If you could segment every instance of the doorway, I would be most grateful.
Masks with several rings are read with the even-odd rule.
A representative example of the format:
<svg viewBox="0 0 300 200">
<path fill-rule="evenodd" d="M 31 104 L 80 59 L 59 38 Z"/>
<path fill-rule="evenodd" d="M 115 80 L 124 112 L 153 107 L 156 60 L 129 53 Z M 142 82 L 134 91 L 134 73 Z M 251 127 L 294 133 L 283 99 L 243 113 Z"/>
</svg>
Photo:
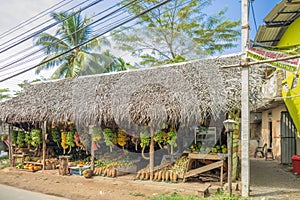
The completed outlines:
<svg viewBox="0 0 300 200">
<path fill-rule="evenodd" d="M 287 111 L 282 111 L 284 112 L 281 112 L 280 133 L 281 139 L 281 164 L 291 164 L 292 162 L 291 157 L 296 154 L 296 147 L 295 136 L 297 132 L 296 128 L 291 117 Z"/>
</svg>

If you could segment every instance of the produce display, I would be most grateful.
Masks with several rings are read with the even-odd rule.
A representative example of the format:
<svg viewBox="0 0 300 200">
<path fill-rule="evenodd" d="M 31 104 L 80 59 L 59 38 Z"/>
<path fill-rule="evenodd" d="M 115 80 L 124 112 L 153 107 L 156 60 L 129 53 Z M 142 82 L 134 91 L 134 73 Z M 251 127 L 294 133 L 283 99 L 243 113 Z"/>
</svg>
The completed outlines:
<svg viewBox="0 0 300 200">
<path fill-rule="evenodd" d="M 127 136 L 125 132 L 120 129 L 118 131 L 117 143 L 124 149 L 124 145 L 125 146 L 128 139 L 127 140 Z"/>
<path fill-rule="evenodd" d="M 18 131 L 17 139 L 16 143 L 18 146 L 18 148 L 21 148 L 25 146 L 25 132 L 23 131 Z"/>
<path fill-rule="evenodd" d="M 216 145 L 213 147 L 206 147 L 206 148 L 204 147 L 200 144 L 196 145 L 191 145 L 189 148 L 190 152 L 194 152 L 207 153 L 221 153 L 226 154 L 227 152 L 227 146 L 225 144 L 221 145 Z"/>
<path fill-rule="evenodd" d="M 61 143 L 61 134 L 59 129 L 56 125 L 52 125 L 52 127 L 51 132 L 53 141 L 57 144 L 58 148 L 59 146 L 60 141 Z"/>
<path fill-rule="evenodd" d="M 35 147 L 39 146 L 42 142 L 42 134 L 40 129 L 32 129 L 30 133 L 31 137 L 31 144 L 34 148 Z"/>
<path fill-rule="evenodd" d="M 12 136 L 12 144 L 16 144 L 17 143 L 18 131 L 14 130 L 13 129 Z"/>
<path fill-rule="evenodd" d="M 107 176 L 112 177 L 116 177 L 118 173 L 118 169 L 123 168 L 129 167 L 133 166 L 133 163 L 126 154 L 118 153 L 113 154 L 109 153 L 111 154 L 105 154 L 101 159 L 97 160 L 94 161 L 94 165 L 95 167 L 94 171 L 94 175 Z"/>
<path fill-rule="evenodd" d="M 103 131 L 104 139 L 105 144 L 108 146 L 109 146 L 110 150 L 110 152 L 112 152 L 112 148 L 114 144 L 115 137 L 116 137 L 114 133 L 113 133 L 111 129 L 107 128 L 106 127 Z"/>
<path fill-rule="evenodd" d="M 92 137 L 92 141 L 95 142 L 100 141 L 102 139 L 99 129 L 97 127 L 93 127 Z"/>
<path fill-rule="evenodd" d="M 188 161 L 188 159 L 186 156 L 182 156 L 176 160 L 172 163 L 163 163 L 159 166 L 154 167 L 154 176 L 152 180 L 155 181 L 175 182 L 177 182 L 178 178 L 182 178 L 185 172 Z M 149 180 L 150 178 L 150 171 L 148 167 L 147 167 L 138 171 L 136 178 L 136 179 L 143 180 Z"/>
<path fill-rule="evenodd" d="M 65 155 L 65 150 L 69 147 L 67 141 L 67 133 L 63 131 L 61 133 L 61 145 L 63 149 Z"/>
<path fill-rule="evenodd" d="M 75 145 L 74 140 L 74 132 L 72 131 L 68 131 L 67 134 L 66 143 L 69 147 L 69 151 L 68 153 L 69 155 L 72 149 L 72 147 L 76 146 Z"/>
</svg>

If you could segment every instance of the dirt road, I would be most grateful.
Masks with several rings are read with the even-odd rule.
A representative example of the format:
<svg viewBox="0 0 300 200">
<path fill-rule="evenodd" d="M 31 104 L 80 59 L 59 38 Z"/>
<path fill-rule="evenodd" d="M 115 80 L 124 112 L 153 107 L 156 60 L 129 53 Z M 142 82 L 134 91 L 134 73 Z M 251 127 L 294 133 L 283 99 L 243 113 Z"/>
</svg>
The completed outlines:
<svg viewBox="0 0 300 200">
<path fill-rule="evenodd" d="M 7 168 L 0 171 L 0 183 L 20 188 L 75 200 L 90 199 L 95 199 L 108 200 L 113 199 L 136 200 L 141 200 L 151 196 L 166 193 L 171 193 L 175 192 L 181 194 L 197 194 L 197 188 L 203 186 L 203 183 L 196 182 L 178 183 L 169 183 L 134 180 L 134 175 L 121 176 L 117 178 L 111 178 L 98 176 L 91 179 L 86 179 L 81 176 L 59 176 L 56 170 L 46 170 L 45 173 L 39 172 L 34 173 L 17 170 L 13 168 Z M 283 166 L 274 161 L 266 161 L 262 159 L 251 159 L 251 195 L 250 199 L 291 199 L 300 200 L 300 176 L 295 175 L 285 166 Z M 213 183 L 212 189 L 217 189 L 219 183 Z"/>
</svg>

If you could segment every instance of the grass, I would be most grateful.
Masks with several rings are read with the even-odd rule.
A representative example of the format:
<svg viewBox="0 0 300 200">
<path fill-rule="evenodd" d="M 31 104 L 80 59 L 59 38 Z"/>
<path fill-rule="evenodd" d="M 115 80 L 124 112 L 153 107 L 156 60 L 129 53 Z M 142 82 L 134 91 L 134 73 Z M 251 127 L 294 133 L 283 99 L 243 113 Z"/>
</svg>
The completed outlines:
<svg viewBox="0 0 300 200">
<path fill-rule="evenodd" d="M 194 195 L 184 196 L 180 195 L 175 192 L 174 193 L 170 195 L 167 194 L 163 194 L 151 197 L 150 200 L 201 200 L 205 198 L 200 198 Z"/>
<path fill-rule="evenodd" d="M 1 155 L 0 160 L 5 160 L 9 159 L 8 155 L 4 155 L 6 156 L 2 156 Z"/>
<path fill-rule="evenodd" d="M 151 200 L 207 200 L 205 199 L 214 200 L 238 200 L 242 199 L 240 198 L 235 195 L 229 196 L 230 195 L 223 191 L 219 191 L 217 192 L 208 198 L 201 198 L 195 195 L 191 195 L 187 196 L 180 195 L 176 193 L 170 194 L 172 195 L 164 194 L 163 194 L 155 196 L 148 198 Z"/>
<path fill-rule="evenodd" d="M 138 192 L 133 192 L 129 194 L 136 197 L 138 196 L 145 197 L 145 194 Z"/>
<path fill-rule="evenodd" d="M 4 157 L 0 157 L 0 169 L 3 169 L 10 166 L 10 162 L 9 161 L 8 156 L 2 156 Z"/>
</svg>

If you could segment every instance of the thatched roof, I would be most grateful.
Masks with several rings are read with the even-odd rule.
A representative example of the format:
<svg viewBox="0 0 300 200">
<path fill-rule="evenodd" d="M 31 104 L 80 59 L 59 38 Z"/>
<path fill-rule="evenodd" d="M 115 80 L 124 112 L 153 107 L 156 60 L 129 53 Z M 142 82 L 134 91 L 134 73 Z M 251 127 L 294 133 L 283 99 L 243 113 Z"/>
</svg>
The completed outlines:
<svg viewBox="0 0 300 200">
<path fill-rule="evenodd" d="M 78 123 L 91 124 L 99 124 L 113 121 L 117 123 L 131 122 L 143 124 L 147 123 L 151 120 L 154 123 L 162 123 L 168 121 L 174 121 L 186 125 L 197 122 L 209 115 L 217 118 L 221 112 L 240 107 L 241 83 L 241 68 L 223 69 L 222 66 L 236 64 L 240 63 L 240 59 L 241 55 L 231 55 L 214 58 L 205 59 L 189 62 L 163 66 L 124 72 L 80 77 L 71 79 L 65 79 L 34 84 L 25 89 L 24 93 L 10 100 L 4 102 L 0 104 L 0 120 L 11 122 L 30 121 L 65 121 L 70 120 Z M 254 106 L 260 91 L 260 86 L 261 76 L 258 67 L 252 67 L 250 75 L 250 103 Z"/>
</svg>

